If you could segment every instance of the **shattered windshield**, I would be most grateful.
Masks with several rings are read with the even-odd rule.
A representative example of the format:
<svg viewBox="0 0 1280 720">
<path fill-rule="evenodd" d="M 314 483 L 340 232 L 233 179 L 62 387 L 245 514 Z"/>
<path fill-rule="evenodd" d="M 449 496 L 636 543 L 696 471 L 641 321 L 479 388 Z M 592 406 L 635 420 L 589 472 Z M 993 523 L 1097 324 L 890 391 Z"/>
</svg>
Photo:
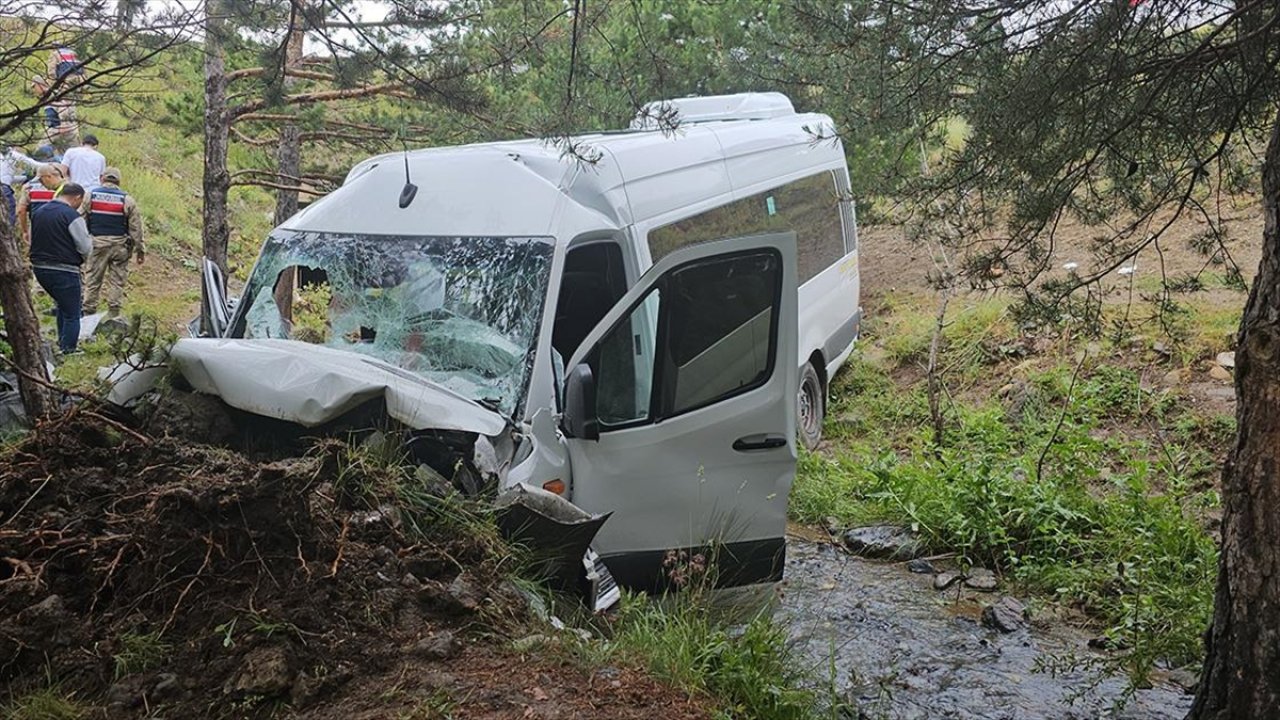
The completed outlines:
<svg viewBox="0 0 1280 720">
<path fill-rule="evenodd" d="M 268 240 L 241 299 L 232 337 L 293 339 L 362 353 L 412 372 L 510 416 L 516 413 L 527 379 L 547 286 L 554 245 L 546 238 L 382 236 L 276 230 Z"/>
</svg>

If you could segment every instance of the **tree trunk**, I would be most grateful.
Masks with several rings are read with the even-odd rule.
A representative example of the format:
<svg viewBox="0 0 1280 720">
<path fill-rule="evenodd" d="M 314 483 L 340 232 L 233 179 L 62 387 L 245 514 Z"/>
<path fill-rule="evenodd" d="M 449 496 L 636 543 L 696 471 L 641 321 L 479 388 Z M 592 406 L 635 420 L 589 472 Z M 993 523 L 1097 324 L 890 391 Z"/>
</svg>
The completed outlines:
<svg viewBox="0 0 1280 720">
<path fill-rule="evenodd" d="M 1224 510 L 1220 561 L 1213 622 L 1206 636 L 1207 657 L 1189 720 L 1227 720 L 1280 717 L 1280 226 L 1280 117 L 1276 118 L 1263 163 L 1263 205 L 1265 217 L 1262 256 L 1243 316 L 1237 344 L 1235 387 L 1238 401 L 1236 443 L 1224 468 L 1222 493 Z"/>
<path fill-rule="evenodd" d="M 204 73 L 205 87 L 202 253 L 221 269 L 224 278 L 228 276 L 227 258 L 230 232 L 228 218 L 228 196 L 230 185 L 227 157 L 230 126 L 226 95 L 227 85 L 223 42 L 226 25 L 226 11 L 222 0 L 208 0 L 206 8 Z M 210 330 L 206 298 L 202 305 L 201 329 L 204 333 Z"/>
<path fill-rule="evenodd" d="M 294 186 L 299 183 L 291 178 L 301 177 L 301 129 L 297 124 L 291 122 L 282 127 L 277 150 L 278 170 L 284 185 Z M 300 65 L 303 57 L 303 44 L 304 38 L 303 21 L 296 9 L 291 15 L 288 41 L 286 45 L 284 63 L 286 68 L 294 69 Z M 280 189 L 277 193 L 277 203 L 274 220 L 277 227 L 297 212 L 299 204 L 299 193 L 292 189 Z M 282 80 L 284 86 L 287 90 L 296 84 L 296 78 L 285 76 Z"/>
<path fill-rule="evenodd" d="M 54 406 L 47 388 L 23 375 L 48 382 L 48 378 L 41 349 L 39 320 L 31 300 L 30 269 L 21 254 L 14 232 L 8 222 L 7 214 L 0 211 L 0 307 L 3 311 L 8 344 L 12 350 L 11 360 L 18 371 L 18 387 L 25 410 L 32 422 L 47 416 Z"/>
<path fill-rule="evenodd" d="M 301 171 L 301 130 L 296 123 L 289 123 L 281 128 L 277 155 L 278 173 L 283 184 L 290 186 L 296 185 L 297 181 L 292 179 L 300 177 Z M 274 219 L 275 225 L 280 225 L 299 210 L 299 194 L 297 190 L 280 188 L 277 192 L 277 202 Z"/>
<path fill-rule="evenodd" d="M 138 10 L 145 0 L 118 0 L 116 8 L 116 26 L 120 29 L 128 29 L 132 27 L 134 18 Z"/>
</svg>

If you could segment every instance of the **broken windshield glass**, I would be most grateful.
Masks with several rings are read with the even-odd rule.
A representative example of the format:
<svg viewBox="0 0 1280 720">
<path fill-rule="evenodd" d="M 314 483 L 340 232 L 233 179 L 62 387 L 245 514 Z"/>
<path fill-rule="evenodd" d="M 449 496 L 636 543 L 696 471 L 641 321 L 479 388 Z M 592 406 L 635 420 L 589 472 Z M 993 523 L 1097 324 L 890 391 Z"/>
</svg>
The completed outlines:
<svg viewBox="0 0 1280 720">
<path fill-rule="evenodd" d="M 515 413 L 526 384 L 546 291 L 553 249 L 551 241 L 539 238 L 381 236 L 277 230 L 269 237 L 244 293 L 231 337 L 293 339 L 362 353 L 412 372 L 510 416 Z"/>
</svg>

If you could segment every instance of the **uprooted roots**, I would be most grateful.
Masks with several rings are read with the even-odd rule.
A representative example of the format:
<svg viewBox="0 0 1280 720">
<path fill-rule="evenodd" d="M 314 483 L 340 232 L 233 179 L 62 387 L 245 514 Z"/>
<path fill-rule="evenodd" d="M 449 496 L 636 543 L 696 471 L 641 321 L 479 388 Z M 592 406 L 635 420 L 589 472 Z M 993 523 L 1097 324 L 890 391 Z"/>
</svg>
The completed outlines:
<svg viewBox="0 0 1280 720">
<path fill-rule="evenodd" d="M 240 708 L 287 698 L 297 708 L 317 702 L 358 668 L 375 667 L 443 627 L 461 627 L 483 615 L 487 623 L 515 616 L 521 598 L 493 572 L 505 553 L 480 518 L 452 500 L 401 492 L 406 475 L 398 469 L 349 462 L 350 447 L 330 441 L 303 457 L 255 463 L 224 449 L 143 435 L 103 417 L 81 411 L 42 426 L 0 464 L 0 680 L 14 695 L 53 679 L 83 696 L 99 698 L 112 717 L 140 714 L 158 701 L 198 716 L 219 703 L 238 702 Z"/>
</svg>

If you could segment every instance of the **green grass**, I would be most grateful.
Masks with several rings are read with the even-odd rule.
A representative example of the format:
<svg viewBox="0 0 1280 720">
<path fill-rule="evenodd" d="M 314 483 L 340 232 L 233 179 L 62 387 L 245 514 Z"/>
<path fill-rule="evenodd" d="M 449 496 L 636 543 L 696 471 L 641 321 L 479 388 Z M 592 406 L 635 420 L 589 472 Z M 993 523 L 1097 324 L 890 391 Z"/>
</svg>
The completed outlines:
<svg viewBox="0 0 1280 720">
<path fill-rule="evenodd" d="M 923 387 L 899 387 L 888 371 L 855 355 L 835 384 L 828 428 L 838 447 L 832 456 L 804 455 L 790 505 L 794 519 L 815 523 L 832 516 L 848 525 L 888 520 L 912 525 L 936 552 L 958 552 L 962 562 L 995 567 L 1023 588 L 1084 609 L 1104 623 L 1108 633 L 1135 649 L 1128 658 L 1134 677 L 1144 676 L 1158 658 L 1190 663 L 1201 656 L 1200 636 L 1210 617 L 1216 566 L 1215 546 L 1198 519 L 1219 502 L 1212 483 L 1233 429 L 1231 419 L 1203 417 L 1185 408 L 1176 393 L 1142 390 L 1135 371 L 1107 366 L 1084 367 L 1072 388 L 1073 365 L 1032 372 L 1008 400 L 961 401 L 949 410 L 947 437 L 942 448 L 933 447 Z"/>
<path fill-rule="evenodd" d="M 0 716 L 10 720 L 79 720 L 88 716 L 88 710 L 74 699 L 74 695 L 64 692 L 58 685 L 51 685 L 47 687 L 16 698 L 11 701 L 0 709 Z"/>
<path fill-rule="evenodd" d="M 156 668 L 164 662 L 172 647 L 161 639 L 160 632 L 150 633 L 126 633 L 119 638 L 119 649 L 113 656 L 115 678 L 119 679 L 131 674 Z"/>
<path fill-rule="evenodd" d="M 603 644 L 596 647 L 596 662 L 619 661 L 644 667 L 659 678 L 691 693 L 706 693 L 721 706 L 717 717 L 765 720 L 802 720 L 825 717 L 839 710 L 813 686 L 813 678 L 807 676 L 788 645 L 786 631 L 766 609 L 740 623 L 713 610 L 705 596 L 695 590 L 680 594 L 657 599 L 643 596 L 626 595 Z"/>
</svg>

